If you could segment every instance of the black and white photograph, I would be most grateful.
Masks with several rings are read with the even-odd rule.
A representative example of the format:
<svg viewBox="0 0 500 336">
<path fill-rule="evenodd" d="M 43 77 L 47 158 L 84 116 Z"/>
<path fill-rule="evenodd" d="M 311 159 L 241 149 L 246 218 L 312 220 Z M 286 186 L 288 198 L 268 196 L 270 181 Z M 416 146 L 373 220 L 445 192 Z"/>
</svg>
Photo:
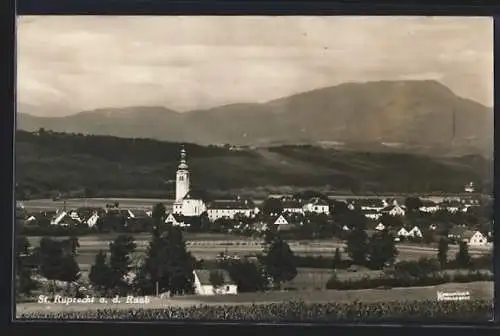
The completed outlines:
<svg viewBox="0 0 500 336">
<path fill-rule="evenodd" d="M 493 318 L 493 117 L 493 18 L 481 17 L 405 16 L 19 16 L 17 18 L 16 86 L 14 267 L 12 273 L 16 321 L 160 321 L 294 323 L 488 322 Z"/>
</svg>

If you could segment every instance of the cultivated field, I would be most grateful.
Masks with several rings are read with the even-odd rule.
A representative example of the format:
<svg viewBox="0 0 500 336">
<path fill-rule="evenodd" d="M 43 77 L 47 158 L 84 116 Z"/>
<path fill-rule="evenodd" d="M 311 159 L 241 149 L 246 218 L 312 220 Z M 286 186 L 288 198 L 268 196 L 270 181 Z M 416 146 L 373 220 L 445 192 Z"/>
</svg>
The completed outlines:
<svg viewBox="0 0 500 336">
<path fill-rule="evenodd" d="M 186 244 L 189 251 L 199 260 L 213 260 L 222 252 L 231 255 L 236 255 L 241 257 L 258 254 L 264 251 L 260 241 L 244 237 L 224 234 L 199 234 L 185 233 Z M 102 235 L 84 236 L 79 237 L 79 242 L 80 246 L 76 258 L 84 275 L 90 270 L 90 266 L 94 263 L 95 257 L 100 250 L 104 251 L 108 251 L 110 242 L 116 237 L 116 234 L 106 234 Z M 318 256 L 333 257 L 336 248 L 345 249 L 345 244 L 334 240 L 325 240 L 323 241 L 289 242 L 291 248 L 295 254 L 303 256 Z M 404 244 L 398 244 L 398 260 L 417 260 L 423 257 L 427 257 L 431 258 L 437 256 L 437 249 L 433 247 L 418 245 Z M 143 257 L 149 244 L 150 234 L 133 234 L 137 245 L 136 252 L 132 255 L 133 259 L 138 259 Z M 472 257 L 476 257 L 488 252 L 486 249 L 470 249 L 470 253 Z M 450 245 L 450 249 L 448 255 L 449 259 L 454 258 L 458 250 L 458 246 Z M 28 237 L 29 241 L 32 246 L 38 246 L 41 237 Z M 344 258 L 347 258 L 347 254 L 342 253 Z M 67 237 L 58 237 L 59 240 Z"/>
<path fill-rule="evenodd" d="M 244 293 L 236 295 L 202 296 L 188 296 L 169 298 L 151 298 L 150 303 L 141 305 L 135 304 L 131 307 L 123 297 L 118 304 L 102 304 L 98 303 L 90 304 L 71 304 L 67 305 L 59 304 L 20 303 L 16 305 L 16 316 L 22 313 L 37 312 L 80 311 L 102 309 L 128 309 L 133 308 L 154 309 L 170 307 L 180 307 L 184 308 L 201 305 L 242 305 L 265 304 L 296 300 L 302 300 L 308 303 L 346 303 L 356 301 L 361 301 L 365 303 L 379 302 L 436 300 L 437 291 L 453 292 L 460 291 L 469 291 L 472 299 L 481 299 L 490 300 L 493 296 L 493 282 L 475 282 L 464 284 L 450 283 L 437 286 L 401 288 L 339 291 L 334 290 L 300 291 L 278 291 L 259 293 Z"/>
</svg>

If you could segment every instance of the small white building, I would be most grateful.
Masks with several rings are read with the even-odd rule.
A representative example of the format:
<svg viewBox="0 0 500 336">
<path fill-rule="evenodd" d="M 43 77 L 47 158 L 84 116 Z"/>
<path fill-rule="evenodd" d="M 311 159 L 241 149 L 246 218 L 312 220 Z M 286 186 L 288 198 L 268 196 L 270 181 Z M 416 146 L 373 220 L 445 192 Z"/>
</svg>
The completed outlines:
<svg viewBox="0 0 500 336">
<path fill-rule="evenodd" d="M 403 227 L 397 231 L 396 235 L 399 237 L 407 237 L 409 236 L 409 232 L 406 230 L 407 229 Z"/>
<path fill-rule="evenodd" d="M 50 224 L 52 225 L 67 226 L 71 226 L 78 225 L 80 222 L 76 219 L 72 218 L 66 211 L 61 211 L 63 212 L 59 212 L 51 221 Z"/>
<path fill-rule="evenodd" d="M 367 209 L 369 210 L 362 210 L 363 213 L 366 218 L 374 220 L 379 220 L 382 215 L 379 211 L 371 209 Z"/>
<path fill-rule="evenodd" d="M 379 223 L 375 228 L 375 230 L 380 231 L 386 230 L 384 229 L 386 228 L 385 225 L 383 223 Z"/>
<path fill-rule="evenodd" d="M 430 200 L 421 200 L 421 205 L 418 209 L 422 212 L 429 213 L 433 213 L 437 212 L 440 208 L 438 204 Z"/>
<path fill-rule="evenodd" d="M 356 201 L 356 203 L 363 211 L 370 210 L 377 212 L 378 212 L 383 209 L 386 205 L 382 199 L 360 199 Z"/>
<path fill-rule="evenodd" d="M 226 270 L 218 269 L 211 270 L 201 269 L 197 269 L 193 271 L 194 279 L 194 287 L 196 295 L 219 295 L 238 294 L 237 286 L 231 279 L 228 272 Z M 217 272 L 222 276 L 223 280 L 221 285 L 217 287 L 214 287 L 211 282 L 210 275 L 213 271 Z"/>
<path fill-rule="evenodd" d="M 272 223 L 275 225 L 288 225 L 289 223 L 283 215 L 281 215 L 276 218 L 276 220 Z"/>
<path fill-rule="evenodd" d="M 394 202 L 394 204 L 388 206 L 381 210 L 382 215 L 383 214 L 387 214 L 391 216 L 405 216 L 406 211 L 405 210 L 405 209 L 396 202 Z"/>
<path fill-rule="evenodd" d="M 464 186 L 464 191 L 470 193 L 476 192 L 475 191 L 475 186 L 473 182 L 470 182 Z"/>
<path fill-rule="evenodd" d="M 294 213 L 303 214 L 304 212 L 304 206 L 300 200 L 286 198 L 282 198 L 281 203 L 282 201 L 283 211 L 289 213 Z"/>
<path fill-rule="evenodd" d="M 419 226 L 415 226 L 409 231 L 408 232 L 408 236 L 416 238 L 422 238 L 423 236 L 422 232 L 421 231 L 418 227 Z"/>
<path fill-rule="evenodd" d="M 315 198 L 304 204 L 303 209 L 304 212 L 313 212 L 318 213 L 329 214 L 329 205 L 326 201 L 319 198 Z"/>
<path fill-rule="evenodd" d="M 247 200 L 232 200 L 224 201 L 220 201 L 213 201 L 208 207 L 207 212 L 208 218 L 212 221 L 222 218 L 234 219 L 236 215 L 238 215 L 249 218 L 253 218 L 260 210 L 254 205 L 253 201 Z"/>
<path fill-rule="evenodd" d="M 164 222 L 166 223 L 164 224 L 170 224 L 170 225 L 183 227 L 186 226 L 184 219 L 184 216 L 180 215 L 181 214 L 169 213 Z"/>
<path fill-rule="evenodd" d="M 85 222 L 89 227 L 91 227 L 95 226 L 97 222 L 100 217 L 97 213 L 93 213 Z"/>
<path fill-rule="evenodd" d="M 488 242 L 487 236 L 483 235 L 480 231 L 473 231 L 475 232 L 469 231 L 467 231 L 462 234 L 462 239 L 467 242 L 468 246 L 479 247 L 485 246 L 489 243 Z"/>
</svg>

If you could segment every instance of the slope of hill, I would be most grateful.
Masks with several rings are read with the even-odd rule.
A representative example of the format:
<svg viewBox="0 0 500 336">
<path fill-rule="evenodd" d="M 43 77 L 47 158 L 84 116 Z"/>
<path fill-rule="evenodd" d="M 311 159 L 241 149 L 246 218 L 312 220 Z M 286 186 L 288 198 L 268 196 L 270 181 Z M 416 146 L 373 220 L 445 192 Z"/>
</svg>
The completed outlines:
<svg viewBox="0 0 500 336">
<path fill-rule="evenodd" d="M 151 138 L 160 140 L 190 142 L 204 145 L 222 143 L 246 145 L 293 144 L 314 144 L 351 149 L 410 152 L 443 155 L 481 154 L 491 156 L 493 145 L 493 114 L 492 109 L 467 99 L 460 98 L 443 85 L 434 81 L 381 81 L 364 83 L 348 83 L 303 93 L 261 104 L 235 104 L 209 109 L 180 113 L 161 107 L 133 107 L 118 109 L 102 109 L 59 118 L 45 118 L 32 116 L 21 110 L 18 119 L 18 129 L 32 131 L 42 128 L 58 131 L 131 137 Z"/>
<path fill-rule="evenodd" d="M 285 187 L 289 190 L 300 187 L 320 187 L 336 191 L 360 193 L 373 192 L 428 192 L 432 191 L 461 192 L 465 182 L 475 181 L 479 184 L 492 178 L 490 161 L 478 156 L 455 158 L 433 158 L 413 154 L 373 153 L 345 151 L 309 146 L 280 146 L 234 151 L 213 146 L 204 147 L 192 144 L 186 144 L 193 183 L 201 189 L 216 192 L 239 189 L 254 190 L 269 187 Z M 171 197 L 174 189 L 175 172 L 178 161 L 179 144 L 151 140 L 125 139 L 107 136 L 89 136 L 47 132 L 39 134 L 18 131 L 16 138 L 16 179 L 19 194 L 48 198 L 54 191 L 70 192 L 79 191 L 89 196 L 100 196 Z"/>
</svg>

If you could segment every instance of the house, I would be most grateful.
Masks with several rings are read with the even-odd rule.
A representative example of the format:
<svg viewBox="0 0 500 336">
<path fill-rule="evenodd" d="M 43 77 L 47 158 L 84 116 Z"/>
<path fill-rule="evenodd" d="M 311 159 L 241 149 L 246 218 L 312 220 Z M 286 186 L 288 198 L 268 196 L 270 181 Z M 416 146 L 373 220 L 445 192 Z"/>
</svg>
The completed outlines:
<svg viewBox="0 0 500 336">
<path fill-rule="evenodd" d="M 466 230 L 460 235 L 459 240 L 465 242 L 470 246 L 476 247 L 485 246 L 488 244 L 488 240 L 486 236 L 484 235 L 479 231 Z"/>
<path fill-rule="evenodd" d="M 274 224 L 275 225 L 280 226 L 285 225 L 289 225 L 289 223 L 283 214 L 282 214 L 278 216 L 272 216 L 270 222 Z"/>
<path fill-rule="evenodd" d="M 165 222 L 166 224 L 170 224 L 174 226 L 181 226 L 181 227 L 185 226 L 185 217 L 179 214 L 171 213 L 166 217 Z"/>
<path fill-rule="evenodd" d="M 461 240 L 461 239 L 463 235 L 467 230 L 467 228 L 459 226 L 454 226 L 456 227 L 451 228 L 448 233 L 448 238 L 454 240 Z"/>
<path fill-rule="evenodd" d="M 81 223 L 80 222 L 80 221 L 70 216 L 66 211 L 63 211 L 59 213 L 51 220 L 50 225 L 69 226 L 75 226 Z"/>
<path fill-rule="evenodd" d="M 441 209 L 442 209 L 446 210 L 451 213 L 455 213 L 462 209 L 463 207 L 463 206 L 459 201 L 455 200 L 445 200 L 439 205 Z"/>
<path fill-rule="evenodd" d="M 406 228 L 403 227 L 401 228 L 396 232 L 396 236 L 399 237 L 408 237 L 409 235 L 408 229 L 407 231 Z"/>
<path fill-rule="evenodd" d="M 356 204 L 364 211 L 370 210 L 372 211 L 376 211 L 377 213 L 385 207 L 384 201 L 381 199 L 360 199 L 356 201 Z"/>
<path fill-rule="evenodd" d="M 237 214 L 244 217 L 253 218 L 259 211 L 256 207 L 253 201 L 244 199 L 246 200 L 236 199 L 238 200 L 222 200 L 214 201 L 210 203 L 207 209 L 207 213 L 209 220 L 214 221 L 220 218 L 224 218 L 233 219 Z"/>
<path fill-rule="evenodd" d="M 381 231 L 385 230 L 386 226 L 381 223 L 379 223 L 375 228 L 375 230 L 380 231 Z"/>
<path fill-rule="evenodd" d="M 472 193 L 475 192 L 475 187 L 473 182 L 470 182 L 464 186 L 464 191 L 468 193 Z"/>
<path fill-rule="evenodd" d="M 404 216 L 406 212 L 404 208 L 401 206 L 395 201 L 394 202 L 394 203 L 384 208 L 380 211 L 383 214 L 387 214 L 391 216 Z"/>
<path fill-rule="evenodd" d="M 430 213 L 434 213 L 440 209 L 439 205 L 436 203 L 430 200 L 421 200 L 421 203 L 419 209 L 421 212 Z"/>
<path fill-rule="evenodd" d="M 326 201 L 322 199 L 318 198 L 314 198 L 309 201 L 303 205 L 303 211 L 306 212 L 311 212 L 329 214 L 329 203 Z"/>
<path fill-rule="evenodd" d="M 467 242 L 469 246 L 483 246 L 487 245 L 488 241 L 488 237 L 480 232 L 481 231 L 475 231 L 470 238 L 467 236 L 463 237 L 467 239 L 468 237 L 468 242 Z"/>
<path fill-rule="evenodd" d="M 439 229 L 439 225 L 437 224 L 430 224 L 429 226 L 429 230 L 434 231 L 438 230 Z"/>
<path fill-rule="evenodd" d="M 303 204 L 300 200 L 293 199 L 287 198 L 282 198 L 281 202 L 282 200 L 283 211 L 289 213 L 300 213 L 300 214 L 304 213 Z"/>
<path fill-rule="evenodd" d="M 98 220 L 100 217 L 97 212 L 95 212 L 88 218 L 82 221 L 90 227 L 92 227 L 96 225 Z"/>
<path fill-rule="evenodd" d="M 194 287 L 196 295 L 219 295 L 236 294 L 238 293 L 237 286 L 231 279 L 228 272 L 226 270 L 218 269 L 211 270 L 201 269 L 196 269 L 193 271 L 194 279 Z M 211 282 L 210 275 L 214 270 L 222 276 L 222 283 L 219 287 L 215 288 Z"/>
<path fill-rule="evenodd" d="M 378 210 L 370 209 L 366 209 L 368 210 L 362 210 L 363 214 L 366 218 L 374 220 L 378 220 L 382 215 Z"/>
<path fill-rule="evenodd" d="M 422 238 L 423 236 L 422 232 L 421 231 L 418 227 L 419 226 L 415 226 L 409 231 L 408 232 L 408 236 L 416 238 Z"/>
</svg>

